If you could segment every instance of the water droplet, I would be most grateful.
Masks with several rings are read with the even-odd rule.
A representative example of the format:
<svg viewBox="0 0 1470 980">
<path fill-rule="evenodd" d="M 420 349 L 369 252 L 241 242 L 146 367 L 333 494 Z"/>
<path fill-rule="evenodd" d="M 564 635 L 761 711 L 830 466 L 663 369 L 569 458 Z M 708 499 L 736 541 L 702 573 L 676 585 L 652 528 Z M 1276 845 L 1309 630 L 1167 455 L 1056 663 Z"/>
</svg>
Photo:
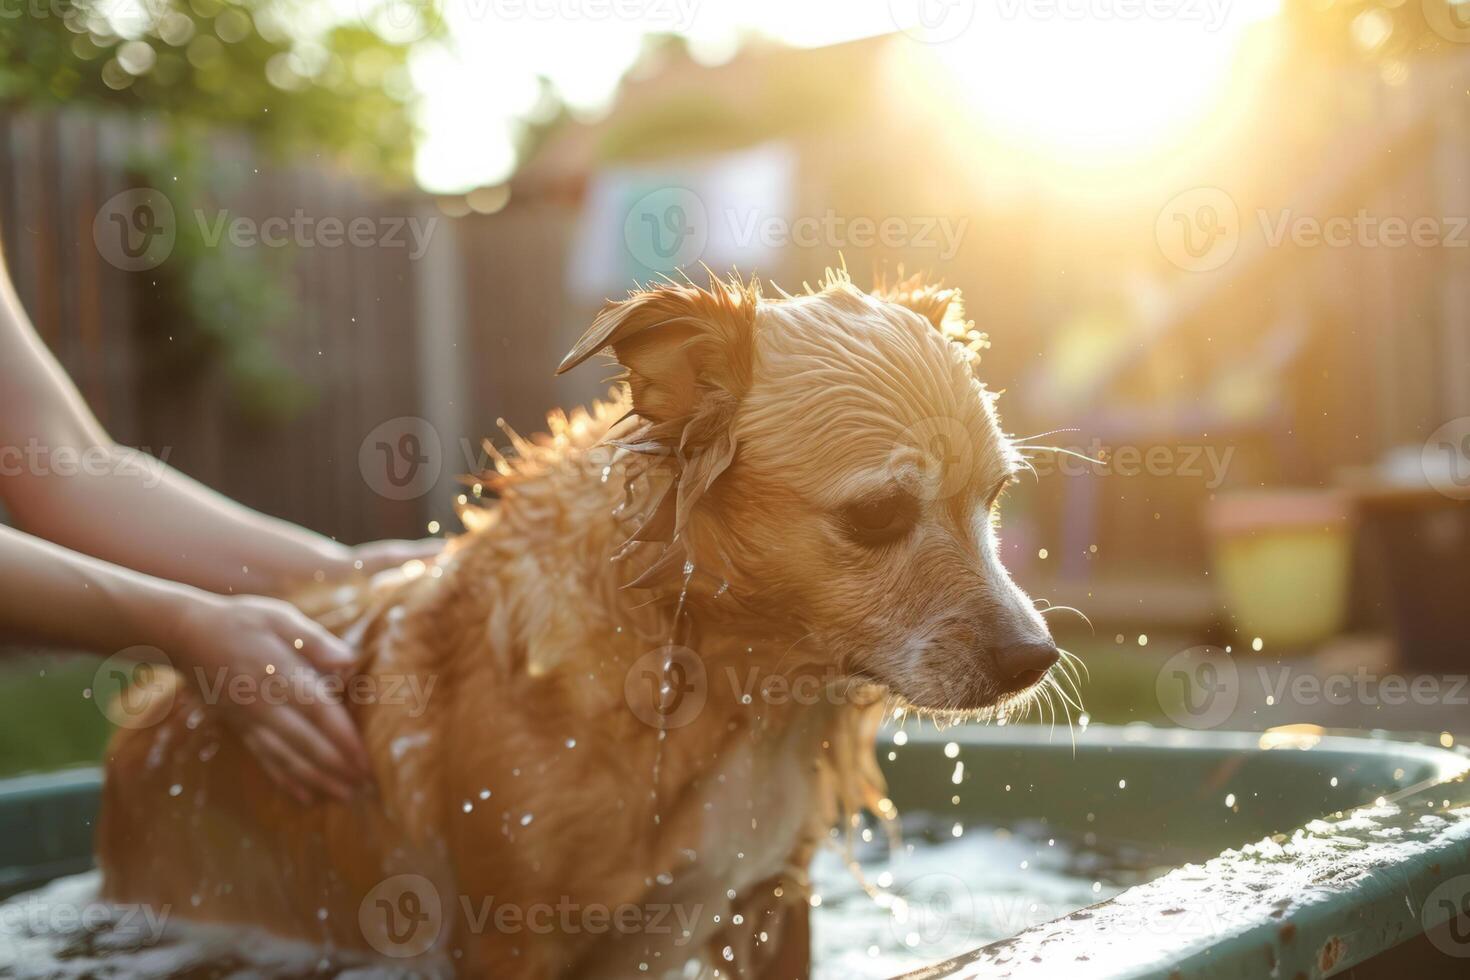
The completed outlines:
<svg viewBox="0 0 1470 980">
<path fill-rule="evenodd" d="M 168 792 L 171 797 L 177 797 L 181 795 L 183 787 L 177 783 L 170 786 Z"/>
</svg>

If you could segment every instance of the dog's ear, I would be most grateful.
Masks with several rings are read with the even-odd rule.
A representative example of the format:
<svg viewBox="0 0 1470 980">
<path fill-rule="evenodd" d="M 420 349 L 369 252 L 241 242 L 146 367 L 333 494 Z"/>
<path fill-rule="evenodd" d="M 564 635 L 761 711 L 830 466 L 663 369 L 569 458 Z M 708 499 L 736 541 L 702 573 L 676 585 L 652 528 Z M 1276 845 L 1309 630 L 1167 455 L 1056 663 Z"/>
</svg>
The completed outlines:
<svg viewBox="0 0 1470 980">
<path fill-rule="evenodd" d="M 632 398 L 632 411 L 643 424 L 611 442 L 620 449 L 646 457 L 648 462 L 642 473 L 667 472 L 669 482 L 618 555 L 629 554 L 639 543 L 660 542 L 666 545 L 663 556 L 630 585 L 648 589 L 680 574 L 691 556 L 685 533 L 698 500 L 731 464 L 737 448 L 731 420 L 751 382 L 755 315 L 760 293 L 757 284 L 712 280 L 709 288 L 673 284 L 635 292 L 626 300 L 608 305 L 558 368 L 559 375 L 609 347 L 625 370 Z"/>
<path fill-rule="evenodd" d="M 626 371 L 635 413 L 651 423 L 670 423 L 704 414 L 711 400 L 723 403 L 738 399 L 750 385 L 755 309 L 758 298 L 754 285 L 713 281 L 708 289 L 690 285 L 669 285 L 633 292 L 627 300 L 608 304 L 576 346 L 565 356 L 556 373 L 566 372 L 609 347 Z"/>
<path fill-rule="evenodd" d="M 880 276 L 872 292 L 876 298 L 909 309 L 925 319 L 946 338 L 954 342 L 955 348 L 970 366 L 972 371 L 978 368 L 982 351 L 990 346 L 988 335 L 975 329 L 974 323 L 966 318 L 961 294 L 957 288 L 945 288 L 942 284 L 925 282 L 919 274 L 889 284 Z"/>
<path fill-rule="evenodd" d="M 965 318 L 963 301 L 959 288 L 945 288 L 942 284 L 926 282 L 921 275 L 917 274 L 890 284 L 880 275 L 871 294 L 884 301 L 907 308 L 924 318 L 945 335 L 954 339 L 963 339 L 974 325 Z"/>
</svg>

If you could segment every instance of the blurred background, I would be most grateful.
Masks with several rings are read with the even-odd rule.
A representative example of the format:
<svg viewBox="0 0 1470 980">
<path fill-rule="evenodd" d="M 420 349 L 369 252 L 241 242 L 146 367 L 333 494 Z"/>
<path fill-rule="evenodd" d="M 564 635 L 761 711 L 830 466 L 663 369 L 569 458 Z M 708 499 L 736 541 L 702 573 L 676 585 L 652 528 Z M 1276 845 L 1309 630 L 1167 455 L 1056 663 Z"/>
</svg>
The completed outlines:
<svg viewBox="0 0 1470 980">
<path fill-rule="evenodd" d="M 1083 724 L 1098 721 L 1257 729 L 1293 724 L 1470 735 L 1464 613 L 1470 570 L 1470 3 L 1430 0 L 885 0 L 868 3 L 684 0 L 0 0 L 0 234 L 25 307 L 111 433 L 250 505 L 348 541 L 454 531 L 451 503 L 484 460 L 480 439 L 541 428 L 546 411 L 602 395 L 595 370 L 556 380 L 551 372 L 605 299 L 658 276 L 737 269 L 793 291 L 840 263 L 864 286 L 876 275 L 923 272 L 964 290 L 970 314 L 991 338 L 980 373 L 998 390 L 1007 431 L 1065 451 L 1033 453 L 1038 476 L 1012 491 L 1002 519 L 1007 562 L 1031 595 L 1084 612 L 1051 616 L 1061 638 L 1091 666 Z M 95 663 L 21 655 L 0 690 L 0 772 L 95 758 L 106 724 L 87 698 Z"/>
</svg>

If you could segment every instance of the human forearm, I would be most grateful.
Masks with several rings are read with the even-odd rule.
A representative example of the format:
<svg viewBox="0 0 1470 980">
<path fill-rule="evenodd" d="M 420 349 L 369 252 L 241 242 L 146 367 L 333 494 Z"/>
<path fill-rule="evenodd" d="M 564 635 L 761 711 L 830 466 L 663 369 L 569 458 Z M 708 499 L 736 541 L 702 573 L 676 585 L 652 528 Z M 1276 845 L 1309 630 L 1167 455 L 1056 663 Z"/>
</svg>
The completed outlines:
<svg viewBox="0 0 1470 980">
<path fill-rule="evenodd" d="M 152 458 L 105 443 L 69 449 L 72 456 L 93 461 L 91 466 L 45 467 L 12 481 L 7 501 L 15 521 L 26 530 L 72 549 L 153 575 L 224 593 L 278 593 L 317 574 L 338 578 L 351 570 L 352 550 L 325 537 L 238 505 Z"/>
<path fill-rule="evenodd" d="M 168 649 L 176 644 L 180 617 L 185 610 L 207 599 L 204 593 L 186 586 L 154 579 L 66 549 L 0 525 L 0 632 L 48 645 L 107 654 L 136 645 Z"/>
</svg>

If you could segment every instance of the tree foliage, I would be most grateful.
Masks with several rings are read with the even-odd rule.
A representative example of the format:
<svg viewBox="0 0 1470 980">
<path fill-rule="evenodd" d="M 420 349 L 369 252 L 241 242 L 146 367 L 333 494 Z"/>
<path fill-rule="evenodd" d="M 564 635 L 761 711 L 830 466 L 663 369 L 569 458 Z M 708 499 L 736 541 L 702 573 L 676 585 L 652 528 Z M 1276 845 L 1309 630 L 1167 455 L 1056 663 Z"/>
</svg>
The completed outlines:
<svg viewBox="0 0 1470 980">
<path fill-rule="evenodd" d="M 89 106 L 136 115 L 150 124 L 151 137 L 131 164 L 136 180 L 167 195 L 180 215 L 221 196 L 223 175 L 208 151 L 221 134 L 242 135 L 262 151 L 284 159 L 307 157 L 384 184 L 406 184 L 411 176 L 415 131 L 407 61 L 414 44 L 439 32 L 433 9 L 414 7 L 409 0 L 362 0 L 359 18 L 332 17 L 325 4 L 284 4 L 277 0 L 14 0 L 0 9 L 0 106 L 32 109 Z M 191 222 L 178 222 L 178 239 L 167 261 L 149 277 L 149 301 L 160 312 L 181 372 L 193 372 L 209 357 L 233 384 L 237 403 L 250 418 L 279 421 L 292 415 L 310 395 L 277 358 L 268 334 L 303 318 L 277 264 L 222 242 L 206 243 Z"/>
</svg>

